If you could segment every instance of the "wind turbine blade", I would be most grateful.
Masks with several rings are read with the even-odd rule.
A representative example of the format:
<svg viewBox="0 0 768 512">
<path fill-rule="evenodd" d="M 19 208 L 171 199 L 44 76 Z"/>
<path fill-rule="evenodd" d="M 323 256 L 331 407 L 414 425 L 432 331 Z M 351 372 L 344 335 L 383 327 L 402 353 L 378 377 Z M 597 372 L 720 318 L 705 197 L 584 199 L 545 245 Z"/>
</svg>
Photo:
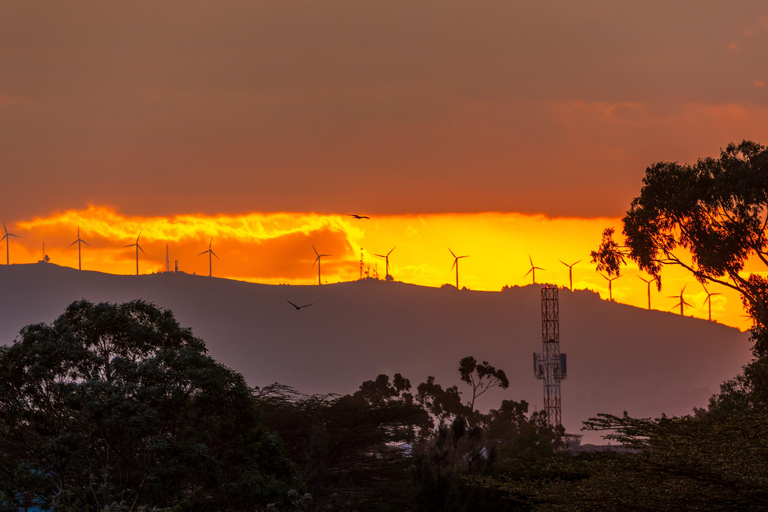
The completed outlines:
<svg viewBox="0 0 768 512">
<path fill-rule="evenodd" d="M 1 238 L 0 237 L 0 241 L 4 240 L 5 239 L 9 236 L 7 234 L 5 235 Z"/>
<path fill-rule="evenodd" d="M 385 258 L 386 256 L 378 254 L 374 254 L 375 256 Z"/>
<path fill-rule="evenodd" d="M 449 246 L 448 248 L 449 252 L 451 253 L 454 258 L 456 258 L 456 256 L 450 248 Z"/>
<path fill-rule="evenodd" d="M 125 247 L 132 247 L 136 245 L 137 244 L 130 244 L 128 245 L 123 246 Z"/>
<path fill-rule="evenodd" d="M 140 245 L 136 244 L 137 248 L 144 254 L 146 254 L 143 250 Z"/>
<path fill-rule="evenodd" d="M 681 291 L 681 297 L 684 291 L 687 286 L 687 285 L 688 284 L 684 285 Z"/>
<path fill-rule="evenodd" d="M 221 259 L 216 255 L 216 253 L 211 250 L 212 251 L 210 251 L 212 255 L 216 257 L 217 259 Z"/>
<path fill-rule="evenodd" d="M 142 233 L 142 231 L 140 231 L 139 235 L 137 237 L 136 243 L 138 244 L 140 237 Z"/>
<path fill-rule="evenodd" d="M 458 256 L 457 259 L 459 259 L 469 257 L 469 255 L 465 255 L 461 256 Z"/>
<path fill-rule="evenodd" d="M 319 256 L 319 255 L 316 249 L 312 243 L 313 252 L 314 251 L 317 256 Z"/>
<path fill-rule="evenodd" d="M 577 261 L 572 264 L 571 266 L 574 266 L 582 261 L 581 259 Z"/>
<path fill-rule="evenodd" d="M 81 241 L 79 240 L 77 240 L 73 242 L 66 247 L 70 247 L 75 244 L 79 242 L 77 241 Z"/>
<path fill-rule="evenodd" d="M 314 260 L 312 265 L 311 268 L 313 268 L 318 261 L 319 261 L 321 256 L 319 255 L 318 255 L 315 260 Z"/>
<path fill-rule="evenodd" d="M 561 260 L 558 260 L 559 262 L 568 267 L 569 267 L 571 266 Z"/>
<path fill-rule="evenodd" d="M 394 250 L 395 250 L 396 246 L 392 248 L 387 254 L 388 257 Z"/>
<path fill-rule="evenodd" d="M 198 254 L 198 255 L 202 255 L 207 253 L 210 251 L 206 250 L 208 251 L 204 251 Z"/>
<path fill-rule="evenodd" d="M 86 245 L 90 246 L 91 245 L 87 242 L 83 240 L 78 240 L 81 242 Z"/>
<path fill-rule="evenodd" d="M 529 261 L 532 267 L 533 267 L 533 264 L 531 255 L 529 253 Z"/>
<path fill-rule="evenodd" d="M 450 270 L 454 270 L 452 269 L 457 265 L 457 261 L 458 259 L 456 258 L 453 263 Z"/>
<path fill-rule="evenodd" d="M 528 275 L 535 270 L 534 269 L 533 267 L 524 275 L 524 277 L 528 277 L 526 276 Z"/>
</svg>

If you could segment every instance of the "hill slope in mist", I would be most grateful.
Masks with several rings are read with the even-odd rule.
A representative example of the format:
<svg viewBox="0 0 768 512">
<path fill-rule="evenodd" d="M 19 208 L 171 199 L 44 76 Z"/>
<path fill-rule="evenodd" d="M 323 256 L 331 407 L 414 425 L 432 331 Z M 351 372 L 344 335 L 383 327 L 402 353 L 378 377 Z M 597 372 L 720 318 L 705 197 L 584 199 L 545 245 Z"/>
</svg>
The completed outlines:
<svg viewBox="0 0 768 512">
<path fill-rule="evenodd" d="M 505 370 L 510 379 L 510 389 L 490 392 L 477 401 L 480 408 L 497 407 L 502 399 L 525 400 L 542 408 L 542 383 L 533 376 L 532 353 L 541 351 L 540 285 L 513 288 L 502 292 L 479 292 L 369 280 L 320 286 L 264 285 L 178 273 L 120 276 L 71 269 L 50 264 L 0 266 L 0 343 L 10 344 L 25 324 L 53 321 L 73 300 L 123 302 L 140 298 L 172 310 L 182 326 L 191 327 L 195 335 L 204 339 L 213 358 L 242 373 L 253 387 L 280 381 L 306 393 L 351 392 L 380 373 L 402 373 L 415 386 L 433 374 L 443 386 L 459 384 L 458 361 L 469 354 Z M 722 381 L 736 375 L 749 358 L 748 334 L 721 324 L 604 301 L 591 291 L 560 289 L 560 349 L 568 355 L 568 378 L 562 384 L 562 418 L 567 430 L 576 434 L 583 420 L 600 412 L 619 413 L 625 410 L 635 416 L 688 415 L 694 406 L 703 407 Z M 297 311 L 285 300 L 313 306 Z M 594 434 L 588 434 L 585 443 L 599 440 Z"/>
</svg>

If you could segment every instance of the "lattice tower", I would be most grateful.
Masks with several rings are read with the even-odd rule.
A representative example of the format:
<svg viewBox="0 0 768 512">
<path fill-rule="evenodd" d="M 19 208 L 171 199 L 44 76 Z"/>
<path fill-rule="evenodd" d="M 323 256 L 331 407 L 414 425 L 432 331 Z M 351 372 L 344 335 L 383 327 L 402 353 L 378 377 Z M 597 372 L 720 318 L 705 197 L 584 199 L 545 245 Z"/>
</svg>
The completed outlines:
<svg viewBox="0 0 768 512">
<path fill-rule="evenodd" d="M 561 425 L 561 381 L 567 378 L 566 354 L 560 354 L 559 335 L 559 297 L 557 288 L 548 286 L 541 289 L 542 346 L 542 353 L 533 353 L 534 359 L 534 371 L 537 378 L 543 380 L 544 408 L 549 426 L 554 427 Z"/>
</svg>

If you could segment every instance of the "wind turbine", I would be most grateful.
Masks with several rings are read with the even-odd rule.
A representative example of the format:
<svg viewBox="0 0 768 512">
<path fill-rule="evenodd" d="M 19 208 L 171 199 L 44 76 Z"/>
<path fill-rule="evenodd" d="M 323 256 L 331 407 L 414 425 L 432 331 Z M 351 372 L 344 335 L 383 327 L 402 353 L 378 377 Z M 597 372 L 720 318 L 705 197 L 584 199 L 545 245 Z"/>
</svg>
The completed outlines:
<svg viewBox="0 0 768 512">
<path fill-rule="evenodd" d="M 389 270 L 389 263 L 388 259 L 390 254 L 394 251 L 396 247 L 394 247 L 385 255 L 375 254 L 375 256 L 385 258 L 386 264 L 386 275 L 385 280 L 388 281 L 390 280 Z"/>
<path fill-rule="evenodd" d="M 458 291 L 459 289 L 459 267 L 458 263 L 459 263 L 458 259 L 469 257 L 469 255 L 456 256 L 450 248 L 448 248 L 449 252 L 451 253 L 454 258 L 454 261 L 451 268 L 452 271 L 455 266 L 456 272 L 456 287 Z"/>
<path fill-rule="evenodd" d="M 613 302 L 612 295 L 612 282 L 620 277 L 621 276 L 615 276 L 617 277 L 610 278 L 601 273 L 599 273 L 599 275 L 608 281 L 609 287 L 609 300 Z"/>
<path fill-rule="evenodd" d="M 5 239 L 7 243 L 7 265 L 9 265 L 9 245 L 10 237 L 19 237 L 19 235 L 13 234 L 8 232 L 6 226 L 5 222 L 3 220 L 3 225 L 5 233 L 3 237 L 0 240 L 1 242 L 4 238 Z"/>
<path fill-rule="evenodd" d="M 708 292 L 706 286 L 702 284 L 703 287 L 707 296 L 707 297 L 704 303 L 708 305 L 709 321 L 712 321 L 711 300 L 711 297 L 715 295 L 721 295 L 721 293 L 712 293 Z"/>
<path fill-rule="evenodd" d="M 635 276 L 637 277 L 641 280 L 647 284 L 647 290 L 648 310 L 652 309 L 651 308 L 651 290 L 650 286 L 653 281 L 654 283 L 654 279 L 651 279 L 647 280 L 640 276 Z"/>
<path fill-rule="evenodd" d="M 680 302 L 671 308 L 672 309 L 673 309 L 679 306 L 680 308 L 680 315 L 683 316 L 684 314 L 684 306 L 691 306 L 692 308 L 692 305 L 688 303 L 684 300 L 683 295 L 685 289 L 687 285 L 685 285 L 681 290 L 681 292 L 679 296 L 668 296 L 668 298 L 679 298 Z"/>
<path fill-rule="evenodd" d="M 218 258 L 216 259 L 220 259 L 212 250 L 211 245 L 212 247 L 212 236 L 211 239 L 209 243 L 209 249 L 198 254 L 199 255 L 205 254 L 208 253 L 209 255 L 209 277 L 212 277 L 212 256 L 214 256 Z"/>
<path fill-rule="evenodd" d="M 573 291 L 572 280 L 572 268 L 582 260 L 579 260 L 573 264 L 569 265 L 561 260 L 559 260 L 561 263 L 569 268 L 569 288 L 572 292 Z"/>
<path fill-rule="evenodd" d="M 81 264 L 81 244 L 83 243 L 89 246 L 91 245 L 89 244 L 80 238 L 79 228 L 78 226 L 77 235 L 77 240 L 68 245 L 67 247 L 70 247 L 76 243 L 78 244 L 78 269 L 82 271 Z"/>
<path fill-rule="evenodd" d="M 135 243 L 133 244 L 126 245 L 123 247 L 136 247 L 136 274 L 138 277 L 139 273 L 139 264 L 138 253 L 140 249 L 142 251 L 141 252 L 145 254 L 145 253 L 138 243 L 141 234 L 141 230 L 138 236 Z"/>
<path fill-rule="evenodd" d="M 532 274 L 533 284 L 536 284 L 535 277 L 535 271 L 536 269 L 546 271 L 546 269 L 539 267 L 534 266 L 534 265 L 531 257 L 529 253 L 529 259 L 531 266 L 530 270 L 524 275 L 525 278 L 528 274 Z"/>
<path fill-rule="evenodd" d="M 315 263 L 317 263 L 318 269 L 318 285 L 322 285 L 321 280 L 321 258 L 323 257 L 330 256 L 330 254 L 319 254 L 313 244 L 312 247 L 316 255 L 316 258 L 313 263 L 312 267 L 314 267 Z"/>
</svg>

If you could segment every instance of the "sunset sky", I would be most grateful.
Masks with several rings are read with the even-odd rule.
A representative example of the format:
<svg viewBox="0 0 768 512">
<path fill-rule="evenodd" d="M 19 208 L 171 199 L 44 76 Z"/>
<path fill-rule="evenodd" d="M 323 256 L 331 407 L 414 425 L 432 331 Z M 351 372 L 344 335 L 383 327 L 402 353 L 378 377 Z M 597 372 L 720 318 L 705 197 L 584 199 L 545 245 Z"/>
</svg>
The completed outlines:
<svg viewBox="0 0 768 512">
<path fill-rule="evenodd" d="M 568 269 L 558 260 L 574 263 L 574 288 L 592 288 L 608 298 L 607 284 L 588 261 L 604 227 L 615 226 L 639 191 L 646 167 L 657 161 L 693 162 L 743 138 L 768 144 L 768 4 L 761 0 L 730 3 L 711 1 L 400 1 L 330 0 L 322 2 L 278 1 L 0 2 L 0 216 L 19 237 L 11 239 L 11 263 L 35 262 L 42 257 L 42 243 L 54 263 L 77 267 L 77 247 L 67 247 L 82 232 L 84 269 L 123 274 L 135 273 L 133 244 L 141 231 L 140 272 L 164 270 L 166 247 L 183 272 L 208 274 L 206 250 L 213 236 L 213 275 L 266 283 L 312 284 L 317 278 L 312 244 L 324 254 L 323 281 L 358 279 L 360 257 L 383 277 L 385 260 L 373 256 L 391 250 L 391 272 L 396 280 L 433 286 L 454 282 L 448 246 L 460 256 L 460 285 L 483 291 L 530 283 L 529 258 L 547 271 L 537 272 L 537 281 L 568 285 Z M 684 285 L 688 314 L 707 318 L 704 289 L 681 273 L 669 272 L 661 292 L 652 291 L 652 307 L 668 311 Z M 712 285 L 714 319 L 747 328 L 737 296 Z M 646 287 L 632 267 L 613 286 L 614 300 L 645 307 Z M 369 220 L 354 220 L 347 213 L 368 214 Z"/>
</svg>

